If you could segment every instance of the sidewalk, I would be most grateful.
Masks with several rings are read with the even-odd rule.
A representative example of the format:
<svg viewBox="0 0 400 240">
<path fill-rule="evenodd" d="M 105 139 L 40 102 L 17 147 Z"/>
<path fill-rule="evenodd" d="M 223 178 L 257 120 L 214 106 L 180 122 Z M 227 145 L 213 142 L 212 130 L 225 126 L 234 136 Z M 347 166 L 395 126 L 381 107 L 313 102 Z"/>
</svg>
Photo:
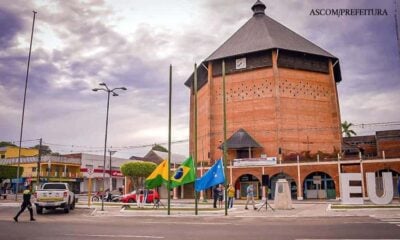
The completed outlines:
<svg viewBox="0 0 400 240">
<path fill-rule="evenodd" d="M 249 210 L 245 210 L 244 201 L 237 200 L 232 209 L 228 209 L 228 217 L 283 217 L 287 218 L 306 217 L 324 217 L 347 216 L 362 216 L 385 217 L 400 217 L 400 204 L 396 202 L 390 205 L 393 208 L 384 208 L 380 207 L 372 208 L 331 209 L 331 204 L 340 204 L 340 201 L 293 201 L 292 209 L 288 210 L 280 210 L 276 209 L 273 211 L 270 207 L 274 208 L 273 201 L 267 201 L 270 205 L 266 211 L 265 205 L 260 211 L 253 210 L 250 205 Z M 114 216 L 157 216 L 162 217 L 191 216 L 195 216 L 194 201 L 186 200 L 172 200 L 171 202 L 170 215 L 168 215 L 166 203 L 164 202 L 165 207 L 153 208 L 153 205 L 146 205 L 145 208 L 139 209 L 134 203 L 129 209 L 121 208 L 121 205 L 115 205 L 113 206 L 105 205 L 105 211 L 101 211 L 101 205 L 94 205 L 95 210 L 92 215 L 97 216 L 111 215 Z M 207 216 L 220 217 L 225 216 L 225 209 L 223 208 L 216 209 L 212 208 L 212 202 L 206 203 L 198 203 L 198 217 Z"/>
<path fill-rule="evenodd" d="M 275 208 L 273 200 L 268 200 L 268 209 L 266 210 L 265 206 L 258 211 L 249 206 L 249 210 L 245 210 L 245 200 L 236 200 L 232 209 L 228 209 L 228 217 L 284 217 L 288 218 L 305 217 L 324 217 L 347 216 L 368 216 L 385 218 L 386 217 L 400 217 L 400 204 L 397 198 L 391 204 L 383 206 L 371 204 L 367 202 L 363 205 L 346 205 L 350 208 L 331 208 L 332 205 L 338 206 L 342 206 L 338 200 L 305 200 L 301 201 L 293 200 L 292 205 L 292 209 L 286 210 L 277 210 L 273 211 L 270 207 Z M 175 200 L 171 199 L 170 210 L 170 216 L 167 212 L 167 200 L 163 198 L 162 202 L 163 206 L 156 208 L 151 204 L 146 204 L 144 208 L 138 208 L 136 204 L 129 204 L 130 208 L 123 208 L 128 204 L 118 203 L 114 203 L 104 202 L 104 211 L 101 211 L 101 202 L 93 203 L 90 208 L 94 209 L 91 216 L 153 216 L 166 217 L 189 216 L 195 216 L 195 204 L 193 199 L 181 199 Z M 225 208 L 213 209 L 211 199 L 206 202 L 198 201 L 198 216 L 202 216 L 225 217 Z M 4 200 L 0 199 L 0 206 L 20 206 L 21 200 L 15 202 L 15 195 Z M 76 206 L 78 208 L 89 208 L 86 201 L 80 198 Z M 258 201 L 255 207 L 259 207 L 260 202 Z"/>
</svg>

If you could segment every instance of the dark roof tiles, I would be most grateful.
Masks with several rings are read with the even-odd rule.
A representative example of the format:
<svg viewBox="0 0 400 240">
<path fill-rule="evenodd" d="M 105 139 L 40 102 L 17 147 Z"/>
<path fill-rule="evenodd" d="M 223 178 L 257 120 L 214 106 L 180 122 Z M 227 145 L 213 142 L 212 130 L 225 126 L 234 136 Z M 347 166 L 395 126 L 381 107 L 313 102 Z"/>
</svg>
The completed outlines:
<svg viewBox="0 0 400 240">
<path fill-rule="evenodd" d="M 261 148 L 262 146 L 255 141 L 245 130 L 241 128 L 236 132 L 226 141 L 227 143 L 227 148 L 230 149 L 250 148 Z M 223 144 L 222 145 L 221 143 L 220 148 L 223 148 Z"/>
<path fill-rule="evenodd" d="M 336 59 L 336 57 L 288 28 L 262 13 L 259 12 L 250 19 L 236 32 L 204 61 L 209 61 L 256 52 L 272 49 L 281 49 L 317 55 Z"/>
</svg>

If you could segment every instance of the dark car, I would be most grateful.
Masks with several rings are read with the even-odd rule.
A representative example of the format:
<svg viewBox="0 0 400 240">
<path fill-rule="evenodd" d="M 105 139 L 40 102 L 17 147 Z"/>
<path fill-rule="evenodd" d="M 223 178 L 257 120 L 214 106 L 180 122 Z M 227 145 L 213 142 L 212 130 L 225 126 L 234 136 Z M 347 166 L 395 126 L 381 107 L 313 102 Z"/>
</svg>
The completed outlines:
<svg viewBox="0 0 400 240">
<path fill-rule="evenodd" d="M 159 200 L 160 198 L 158 192 L 155 190 L 140 190 L 139 195 L 140 201 L 143 201 L 143 197 L 147 196 L 146 197 L 146 203 L 152 203 L 156 201 L 154 200 Z M 132 192 L 121 197 L 121 202 L 126 203 L 135 203 L 136 201 L 137 193 L 136 195 L 136 190 Z"/>
</svg>

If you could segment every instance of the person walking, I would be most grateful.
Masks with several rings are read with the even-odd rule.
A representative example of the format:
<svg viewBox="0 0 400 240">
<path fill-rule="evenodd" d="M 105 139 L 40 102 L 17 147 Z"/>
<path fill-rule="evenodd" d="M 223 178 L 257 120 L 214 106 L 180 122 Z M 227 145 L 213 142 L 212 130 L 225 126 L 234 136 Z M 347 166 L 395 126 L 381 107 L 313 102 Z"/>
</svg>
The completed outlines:
<svg viewBox="0 0 400 240">
<path fill-rule="evenodd" d="M 251 185 L 248 185 L 246 191 L 247 195 L 247 199 L 245 207 L 246 211 L 248 209 L 247 205 L 248 206 L 249 201 L 252 201 L 253 209 L 256 210 L 258 209 L 255 207 L 254 196 L 254 191 L 253 184 L 249 184 Z"/>
<path fill-rule="evenodd" d="M 398 190 L 399 202 L 400 200 L 400 175 L 398 175 L 398 179 L 397 184 Z"/>
<path fill-rule="evenodd" d="M 219 183 L 218 192 L 218 196 L 219 208 L 222 208 L 223 204 L 222 204 L 224 197 L 224 189 L 222 185 L 220 184 Z"/>
<path fill-rule="evenodd" d="M 13 218 L 15 222 L 18 222 L 18 218 L 21 213 L 24 212 L 25 209 L 28 208 L 30 215 L 30 221 L 35 221 L 34 217 L 33 216 L 33 212 L 32 205 L 30 201 L 31 197 L 31 190 L 32 190 L 30 185 L 29 185 L 25 187 L 27 188 L 23 191 L 23 201 L 21 205 L 21 209 L 20 210 L 14 218 Z"/>
<path fill-rule="evenodd" d="M 219 186 L 217 184 L 215 187 L 214 185 L 213 192 L 213 208 L 217 208 L 217 203 L 219 195 L 219 188 L 218 190 Z"/>
<path fill-rule="evenodd" d="M 230 185 L 229 183 L 227 191 L 228 193 L 228 208 L 233 208 L 233 202 L 234 200 L 235 190 L 234 188 L 231 183 Z"/>
</svg>

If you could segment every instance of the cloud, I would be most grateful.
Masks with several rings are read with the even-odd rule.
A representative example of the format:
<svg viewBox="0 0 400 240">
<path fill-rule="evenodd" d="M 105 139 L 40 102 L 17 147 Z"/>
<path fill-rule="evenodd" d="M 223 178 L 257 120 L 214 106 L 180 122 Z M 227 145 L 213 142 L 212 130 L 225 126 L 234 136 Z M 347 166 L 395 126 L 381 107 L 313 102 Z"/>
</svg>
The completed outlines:
<svg viewBox="0 0 400 240">
<path fill-rule="evenodd" d="M 105 82 L 111 87 L 125 86 L 129 89 L 110 99 L 109 146 L 132 146 L 119 151 L 119 156 L 144 155 L 150 147 L 132 147 L 167 141 L 169 64 L 173 64 L 173 140 L 187 139 L 189 135 L 189 90 L 183 84 L 192 71 L 194 62 L 200 63 L 216 49 L 252 16 L 251 6 L 256 1 L 220 0 L 193 2 L 158 1 L 154 2 L 138 1 L 136 5 L 129 1 L 118 2 L 95 0 L 79 1 L 28 1 L 16 0 L 0 8 L 0 19 L 3 24 L 0 30 L 0 115 L 2 140 L 18 140 L 32 17 L 31 8 L 38 11 L 35 29 L 25 117 L 24 139 L 33 139 L 41 137 L 54 149 L 61 152 L 82 151 L 97 151 L 101 154 L 104 137 L 106 103 L 107 97 L 105 92 L 92 92 L 91 88 L 98 87 L 98 82 Z M 390 0 L 376 2 L 364 1 L 284 1 L 272 0 L 266 2 L 266 14 L 330 52 L 341 60 L 343 81 L 338 85 L 343 119 L 358 122 L 369 120 L 382 122 L 396 120 L 395 108 L 400 102 L 396 95 L 400 85 L 396 39 L 394 33 L 393 6 Z M 310 9 L 323 7 L 329 8 L 374 7 L 389 9 L 391 15 L 380 17 L 367 16 L 353 17 L 309 16 Z M 173 145 L 173 149 L 182 154 L 188 154 L 188 142 Z M 379 114 L 373 117 L 364 117 L 373 110 Z"/>
</svg>

